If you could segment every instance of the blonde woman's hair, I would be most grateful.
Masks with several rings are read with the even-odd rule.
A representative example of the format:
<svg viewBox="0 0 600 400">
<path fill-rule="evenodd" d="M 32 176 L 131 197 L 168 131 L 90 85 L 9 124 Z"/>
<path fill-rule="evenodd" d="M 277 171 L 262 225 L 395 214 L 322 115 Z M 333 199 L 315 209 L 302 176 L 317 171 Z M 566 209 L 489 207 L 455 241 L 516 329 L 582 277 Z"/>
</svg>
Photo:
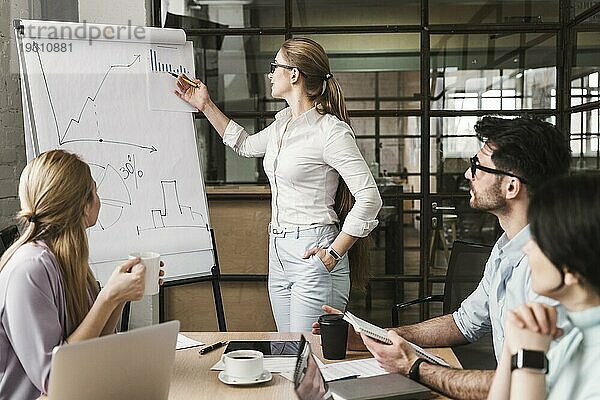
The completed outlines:
<svg viewBox="0 0 600 400">
<path fill-rule="evenodd" d="M 328 58 L 322 46 L 313 40 L 306 38 L 293 38 L 285 41 L 281 48 L 282 54 L 289 65 L 297 68 L 302 75 L 303 88 L 309 99 L 314 104 L 318 113 L 334 115 L 340 120 L 351 126 L 351 122 L 347 112 L 343 92 L 339 83 L 331 71 Z M 349 252 L 352 288 L 364 293 L 369 278 L 370 264 L 369 252 L 371 247 L 369 238 L 365 237 L 358 240 Z M 344 181 L 341 178 L 335 200 L 335 210 L 342 224 L 354 203 L 354 199 Z"/>
<path fill-rule="evenodd" d="M 76 328 L 88 313 L 91 306 L 90 300 L 95 298 L 98 292 L 97 284 L 88 262 L 89 253 L 86 232 L 87 225 L 86 216 L 86 208 L 93 199 L 94 182 L 88 165 L 75 155 L 61 150 L 53 150 L 41 154 L 27 165 L 20 176 L 19 193 L 21 208 L 16 217 L 21 226 L 22 234 L 16 242 L 8 248 L 0 260 L 1 271 L 18 248 L 27 243 L 43 240 L 57 259 L 64 284 L 68 318 L 72 329 Z"/>
</svg>

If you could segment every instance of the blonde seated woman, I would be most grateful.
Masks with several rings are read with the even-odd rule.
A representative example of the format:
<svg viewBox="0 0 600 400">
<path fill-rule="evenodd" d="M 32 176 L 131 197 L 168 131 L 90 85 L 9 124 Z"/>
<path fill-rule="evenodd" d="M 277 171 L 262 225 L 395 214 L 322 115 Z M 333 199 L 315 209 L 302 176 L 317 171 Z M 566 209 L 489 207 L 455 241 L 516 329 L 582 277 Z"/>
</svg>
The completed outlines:
<svg viewBox="0 0 600 400">
<path fill-rule="evenodd" d="M 502 356 L 490 391 L 488 399 L 520 399 L 583 400 L 600 399 L 600 297 L 600 248 L 598 244 L 600 237 L 600 176 L 579 175 L 561 178 L 550 182 L 538 190 L 529 206 L 529 216 L 533 238 L 524 248 L 530 262 L 532 289 L 537 293 L 556 299 L 566 308 L 573 328 L 566 334 L 556 327 L 556 309 L 545 304 L 533 303 L 523 305 L 509 312 L 505 326 L 505 338 Z M 563 336 L 559 342 L 548 351 L 552 338 Z"/>
<path fill-rule="evenodd" d="M 16 218 L 23 224 L 22 235 L 4 254 L 0 261 L 0 399 L 22 400 L 33 399 L 47 392 L 53 348 L 64 343 L 73 343 L 113 333 L 126 301 L 139 300 L 143 296 L 145 269 L 136 258 L 117 267 L 101 291 L 88 263 L 88 245 L 86 229 L 96 223 L 100 207 L 100 202 L 89 166 L 75 155 L 59 150 L 53 150 L 42 154 L 27 165 L 20 176 L 19 194 L 21 209 Z"/>
</svg>

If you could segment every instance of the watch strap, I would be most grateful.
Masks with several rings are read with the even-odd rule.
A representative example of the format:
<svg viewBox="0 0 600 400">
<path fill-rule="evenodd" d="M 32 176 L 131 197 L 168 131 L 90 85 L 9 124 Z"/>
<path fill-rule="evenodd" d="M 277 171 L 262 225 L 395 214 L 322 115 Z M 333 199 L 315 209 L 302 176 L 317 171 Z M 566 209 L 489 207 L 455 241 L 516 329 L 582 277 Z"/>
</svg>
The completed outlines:
<svg viewBox="0 0 600 400">
<path fill-rule="evenodd" d="M 326 250 L 332 257 L 334 260 L 338 261 L 342 259 L 342 257 L 336 250 L 331 247 L 328 247 Z"/>
<path fill-rule="evenodd" d="M 549 363 L 544 351 L 535 350 L 519 349 L 517 353 L 511 356 L 511 371 L 518 369 L 527 369 L 533 372 L 544 374 L 548 374 L 548 367 Z"/>
<path fill-rule="evenodd" d="M 422 358 L 418 358 L 412 365 L 409 370 L 408 377 L 412 380 L 419 382 L 420 380 L 420 374 L 419 370 L 420 364 L 427 361 L 428 360 L 426 360 Z"/>
</svg>

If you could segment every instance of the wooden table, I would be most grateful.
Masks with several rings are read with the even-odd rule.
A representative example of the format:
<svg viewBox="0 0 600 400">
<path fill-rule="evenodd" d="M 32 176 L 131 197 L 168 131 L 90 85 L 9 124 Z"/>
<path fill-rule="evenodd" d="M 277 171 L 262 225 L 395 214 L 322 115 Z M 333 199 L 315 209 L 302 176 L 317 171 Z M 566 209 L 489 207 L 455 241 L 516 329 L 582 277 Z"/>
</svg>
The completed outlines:
<svg viewBox="0 0 600 400">
<path fill-rule="evenodd" d="M 218 371 L 209 370 L 220 358 L 225 347 L 201 356 L 198 352 L 200 348 L 190 348 L 177 351 L 175 361 L 169 397 L 170 400 L 211 399 L 295 399 L 292 382 L 274 373 L 271 381 L 261 384 L 249 386 L 240 386 L 226 385 L 218 380 Z M 256 332 L 184 332 L 183 334 L 193 339 L 209 344 L 224 340 L 250 340 L 255 339 L 288 340 L 299 340 L 300 335 L 296 333 Z M 443 358 L 451 365 L 460 368 L 460 363 L 450 348 L 441 348 L 429 350 L 433 353 Z M 323 358 L 320 343 L 320 337 L 305 332 L 305 337 L 311 344 L 311 350 L 325 363 L 331 362 Z M 369 357 L 371 353 L 365 352 L 349 352 L 345 360 L 351 360 Z"/>
</svg>

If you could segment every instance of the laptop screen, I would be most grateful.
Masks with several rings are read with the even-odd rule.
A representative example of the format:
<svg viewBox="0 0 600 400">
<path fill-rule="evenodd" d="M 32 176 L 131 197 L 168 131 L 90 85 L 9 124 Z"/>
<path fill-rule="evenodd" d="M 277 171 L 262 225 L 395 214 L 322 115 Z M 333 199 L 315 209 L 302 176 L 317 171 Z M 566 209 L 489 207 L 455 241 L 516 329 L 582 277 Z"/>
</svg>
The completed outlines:
<svg viewBox="0 0 600 400">
<path fill-rule="evenodd" d="M 317 364 L 311 351 L 310 344 L 302 334 L 298 353 L 294 378 L 294 387 L 299 400 L 320 400 L 330 397 L 329 389 Z"/>
</svg>

